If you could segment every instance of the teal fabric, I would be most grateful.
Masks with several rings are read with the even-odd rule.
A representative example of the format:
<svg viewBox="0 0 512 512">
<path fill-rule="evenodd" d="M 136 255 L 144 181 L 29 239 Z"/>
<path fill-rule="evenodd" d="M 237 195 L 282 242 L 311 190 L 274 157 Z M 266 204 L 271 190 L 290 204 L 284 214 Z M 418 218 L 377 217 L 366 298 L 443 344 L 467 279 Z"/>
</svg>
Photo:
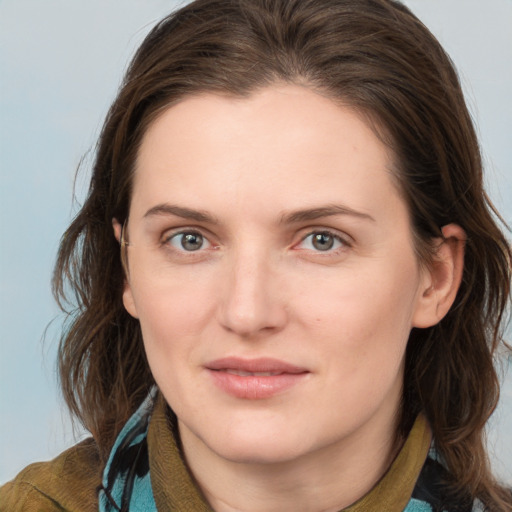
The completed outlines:
<svg viewBox="0 0 512 512">
<path fill-rule="evenodd" d="M 147 445 L 146 440 L 149 421 L 154 402 L 155 393 L 151 393 L 126 424 L 118 436 L 111 451 L 109 458 L 103 473 L 102 488 L 99 493 L 99 512 L 110 512 L 121 510 L 133 512 L 152 512 L 157 510 L 153 495 L 147 457 L 143 452 Z M 124 454 L 130 452 L 135 453 L 140 452 L 139 464 L 134 466 L 120 467 L 119 460 Z M 140 471 L 141 466 L 146 466 L 147 471 Z"/>
<path fill-rule="evenodd" d="M 431 506 L 427 503 L 424 501 L 422 501 L 412 498 L 409 502 L 404 510 L 404 512 L 433 512 Z"/>
</svg>

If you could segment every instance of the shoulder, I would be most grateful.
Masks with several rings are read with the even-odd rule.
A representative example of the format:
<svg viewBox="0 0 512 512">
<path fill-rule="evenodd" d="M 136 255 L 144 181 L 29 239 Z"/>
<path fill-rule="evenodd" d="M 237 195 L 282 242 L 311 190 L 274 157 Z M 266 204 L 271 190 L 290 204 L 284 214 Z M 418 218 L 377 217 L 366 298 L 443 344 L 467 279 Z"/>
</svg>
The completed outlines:
<svg viewBox="0 0 512 512">
<path fill-rule="evenodd" d="M 0 488 L 0 511 L 19 512 L 62 510 L 72 512 L 77 511 L 84 512 L 97 510 L 97 489 L 101 482 L 101 463 L 96 444 L 93 439 L 89 438 L 67 450 L 51 461 L 31 464 L 19 473 L 16 478 Z"/>
</svg>

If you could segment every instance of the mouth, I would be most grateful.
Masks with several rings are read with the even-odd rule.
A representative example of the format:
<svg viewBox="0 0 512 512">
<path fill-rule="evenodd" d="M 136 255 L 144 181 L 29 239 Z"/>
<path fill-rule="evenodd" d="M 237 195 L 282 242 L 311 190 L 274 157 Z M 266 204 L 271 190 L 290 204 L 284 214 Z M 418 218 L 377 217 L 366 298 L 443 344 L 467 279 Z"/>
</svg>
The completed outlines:
<svg viewBox="0 0 512 512">
<path fill-rule="evenodd" d="M 241 370 L 229 369 L 228 369 L 223 370 L 227 373 L 244 377 L 252 376 L 263 377 L 275 376 L 283 373 L 285 372 L 250 372 Z M 220 371 L 222 370 L 218 370 L 216 371 Z"/>
<path fill-rule="evenodd" d="M 225 393 L 240 399 L 259 400 L 269 398 L 282 393 L 299 384 L 310 372 L 305 368 L 272 358 L 245 359 L 230 357 L 212 361 L 205 366 L 216 386 Z"/>
</svg>

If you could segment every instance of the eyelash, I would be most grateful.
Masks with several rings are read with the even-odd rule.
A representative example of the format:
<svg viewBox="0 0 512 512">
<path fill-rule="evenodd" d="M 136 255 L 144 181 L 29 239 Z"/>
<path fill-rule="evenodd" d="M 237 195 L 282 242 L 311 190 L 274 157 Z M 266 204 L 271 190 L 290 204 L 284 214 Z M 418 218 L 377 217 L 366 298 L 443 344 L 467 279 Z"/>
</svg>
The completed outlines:
<svg viewBox="0 0 512 512">
<path fill-rule="evenodd" d="M 161 239 L 160 245 L 167 249 L 186 257 L 196 257 L 207 249 L 214 250 L 220 246 L 214 244 L 210 241 L 208 236 L 206 236 L 199 230 L 191 228 L 189 229 L 181 229 L 178 231 L 167 233 Z M 339 244 L 337 247 L 329 247 L 324 251 L 317 249 L 305 249 L 311 251 L 316 254 L 322 255 L 323 252 L 326 255 L 335 254 L 352 246 L 349 240 L 330 230 L 326 229 L 310 229 L 305 236 L 302 237 L 300 241 L 292 246 L 294 249 L 305 242 L 308 238 L 316 236 L 323 236 L 332 237 L 334 245 Z M 179 240 L 179 238 L 187 235 L 198 236 L 209 246 L 205 247 L 201 246 L 196 250 L 187 251 L 183 246 L 183 238 L 181 242 L 181 247 L 176 247 L 171 243 L 173 239 Z M 311 244 L 315 244 L 312 240 Z"/>
</svg>

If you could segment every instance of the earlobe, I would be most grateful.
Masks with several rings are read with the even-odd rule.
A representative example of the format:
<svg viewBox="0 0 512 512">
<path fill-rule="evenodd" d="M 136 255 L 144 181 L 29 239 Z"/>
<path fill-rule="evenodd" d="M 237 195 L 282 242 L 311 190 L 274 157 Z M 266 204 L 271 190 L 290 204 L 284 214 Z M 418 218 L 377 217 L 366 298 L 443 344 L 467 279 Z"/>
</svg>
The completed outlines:
<svg viewBox="0 0 512 512">
<path fill-rule="evenodd" d="M 126 310 L 132 317 L 138 319 L 138 315 L 133 296 L 130 283 L 127 279 L 125 279 L 123 293 L 123 303 Z"/>
<path fill-rule="evenodd" d="M 447 314 L 455 300 L 462 279 L 464 263 L 464 252 L 466 237 L 464 230 L 456 224 L 449 224 L 442 228 L 443 238 L 438 239 L 438 245 L 432 262 L 424 272 L 424 278 L 418 299 L 415 313 L 413 319 L 413 327 L 424 328 L 436 325 Z"/>
<path fill-rule="evenodd" d="M 123 267 L 125 273 L 123 293 L 123 303 L 125 308 L 130 315 L 135 318 L 138 318 L 137 310 L 135 304 L 129 280 L 128 271 L 126 262 L 126 258 L 123 257 L 123 251 L 127 249 L 120 246 L 120 255 Z M 121 240 L 122 226 L 116 218 L 112 218 L 112 225 L 115 237 L 117 241 L 121 244 Z"/>
<path fill-rule="evenodd" d="M 112 221 L 112 225 L 114 233 L 114 235 L 117 241 L 120 243 L 121 238 L 121 234 L 122 226 L 116 218 L 113 218 Z"/>
</svg>

